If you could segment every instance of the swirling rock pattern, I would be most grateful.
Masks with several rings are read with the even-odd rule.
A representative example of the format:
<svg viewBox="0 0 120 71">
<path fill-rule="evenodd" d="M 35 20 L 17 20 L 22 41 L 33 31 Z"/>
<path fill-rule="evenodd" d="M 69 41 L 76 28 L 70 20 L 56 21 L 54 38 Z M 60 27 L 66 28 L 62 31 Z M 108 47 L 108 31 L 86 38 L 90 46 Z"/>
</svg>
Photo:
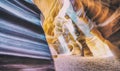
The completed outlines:
<svg viewBox="0 0 120 71">
<path fill-rule="evenodd" d="M 39 64 L 42 61 L 46 60 L 48 62 L 44 64 L 48 65 L 52 65 L 52 59 L 47 42 L 45 37 L 44 32 L 41 25 L 42 25 L 42 19 L 44 18 L 41 18 L 42 14 L 37 7 L 33 4 L 31 0 L 0 0 L 0 55 L 1 55 L 0 59 L 1 63 L 3 61 L 3 66 L 4 64 L 5 63 L 9 64 L 9 62 L 12 62 L 7 59 L 13 60 L 13 64 L 18 62 L 18 66 L 20 61 L 25 59 L 21 57 L 28 57 L 33 59 L 28 59 L 29 60 L 33 60 L 34 62 L 34 58 L 40 59 L 40 61 L 38 64 L 41 65 L 42 64 Z M 12 56 L 16 56 L 20 56 L 20 60 L 19 57 L 18 60 L 16 58 L 18 57 L 12 57 Z M 9 71 L 11 69 L 8 69 L 4 71 Z M 1 58 L 5 56 L 7 57 L 3 58 Z M 25 62 L 26 61 L 28 60 L 26 58 Z M 4 62 L 5 59 L 6 62 Z M 11 56 L 8 55 L 13 55 Z M 31 63 L 33 62 L 28 62 Z M 36 63 L 37 65 L 37 61 Z M 38 66 L 40 67 L 42 66 Z M 0 69 L 1 70 L 1 67 Z M 5 70 L 2 70 L 3 71 Z"/>
</svg>

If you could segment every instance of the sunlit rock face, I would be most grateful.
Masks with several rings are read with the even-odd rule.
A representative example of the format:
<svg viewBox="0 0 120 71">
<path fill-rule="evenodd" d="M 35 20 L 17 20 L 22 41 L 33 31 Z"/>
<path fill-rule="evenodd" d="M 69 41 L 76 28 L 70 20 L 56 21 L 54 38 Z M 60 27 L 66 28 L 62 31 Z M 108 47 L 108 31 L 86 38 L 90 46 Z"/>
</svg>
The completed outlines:
<svg viewBox="0 0 120 71">
<path fill-rule="evenodd" d="M 113 53 L 110 51 L 116 52 L 116 50 L 119 50 L 116 46 L 114 51 L 114 48 L 110 46 L 112 45 L 108 40 L 107 42 L 106 39 L 105 39 L 118 30 L 119 28 L 113 30 L 115 31 L 111 32 L 108 32 L 116 25 L 113 23 L 117 23 L 120 16 L 120 10 L 117 6 L 113 11 L 113 8 L 111 9 L 108 2 L 101 1 L 87 0 L 57 0 L 45 2 L 47 1 L 45 0 L 41 2 L 39 0 L 35 0 L 35 4 L 40 8 L 38 9 L 42 9 L 44 13 L 45 19 L 43 26 L 49 45 L 50 45 L 55 49 L 58 54 L 61 54 L 61 52 L 65 53 L 65 54 L 69 52 L 69 54 L 72 54 L 85 56 L 89 56 L 104 57 L 113 56 Z M 46 5 L 42 5 L 45 7 L 50 9 L 48 9 L 44 10 L 42 6 L 39 4 L 43 3 Z M 64 38 L 64 42 L 62 42 L 60 38 L 61 36 Z M 65 49 L 67 51 L 64 51 Z M 48 12 L 50 13 L 45 13 Z M 107 43 L 109 42 L 109 44 Z M 62 49 L 63 51 L 61 51 Z M 110 29 L 107 29 L 108 28 Z"/>
</svg>

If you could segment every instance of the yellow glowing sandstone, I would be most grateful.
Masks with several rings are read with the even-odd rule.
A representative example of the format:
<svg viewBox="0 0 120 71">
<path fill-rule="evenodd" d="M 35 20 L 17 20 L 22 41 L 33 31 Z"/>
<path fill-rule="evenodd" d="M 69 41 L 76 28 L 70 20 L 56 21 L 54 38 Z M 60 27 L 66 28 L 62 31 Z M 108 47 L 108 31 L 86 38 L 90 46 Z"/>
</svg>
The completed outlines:
<svg viewBox="0 0 120 71">
<path fill-rule="evenodd" d="M 58 40 L 58 36 L 55 36 L 55 31 L 54 33 L 55 25 L 54 20 L 62 6 L 62 4 L 63 0 L 34 0 L 35 3 L 39 8 L 42 12 L 45 17 L 44 24 L 43 23 L 43 28 L 45 32 L 47 40 L 49 44 L 56 44 Z M 102 56 L 107 54 L 109 57 L 109 53 L 111 56 L 110 48 L 113 51 L 116 56 L 120 56 L 120 55 L 116 53 L 119 52 L 119 49 L 114 46 L 108 41 L 104 39 L 98 30 L 94 28 L 91 32 L 91 34 L 95 35 L 94 36 L 91 40 L 91 38 L 86 38 L 86 42 L 90 50 L 93 54 L 95 56 Z M 91 16 L 92 14 L 91 20 L 95 21 L 93 20 L 96 20 L 97 23 L 102 23 L 109 17 L 111 13 L 109 13 L 109 9 L 105 6 L 101 4 L 103 3 L 99 0 L 98 1 L 90 0 L 84 0 L 78 1 L 80 0 L 75 0 L 75 2 L 73 6 L 77 9 L 75 11 L 77 12 L 81 7 L 84 10 L 86 6 L 87 7 L 88 7 L 89 11 L 90 9 Z M 84 14 L 81 17 L 83 18 L 80 18 L 84 20 L 82 21 L 88 22 L 88 20 L 85 16 Z M 70 40 L 75 43 L 77 43 L 72 39 L 74 38 L 70 38 Z M 77 48 L 75 47 L 73 46 L 73 48 Z M 59 47 L 54 48 L 56 49 Z M 82 5 L 83 3 L 84 5 L 84 6 Z M 58 45 L 60 45 L 59 42 Z M 83 11 L 84 12 L 85 14 L 85 11 Z M 70 34 L 69 36 L 71 36 Z M 77 46 L 76 44 L 75 46 Z M 102 45 L 99 45 L 100 44 Z"/>
</svg>

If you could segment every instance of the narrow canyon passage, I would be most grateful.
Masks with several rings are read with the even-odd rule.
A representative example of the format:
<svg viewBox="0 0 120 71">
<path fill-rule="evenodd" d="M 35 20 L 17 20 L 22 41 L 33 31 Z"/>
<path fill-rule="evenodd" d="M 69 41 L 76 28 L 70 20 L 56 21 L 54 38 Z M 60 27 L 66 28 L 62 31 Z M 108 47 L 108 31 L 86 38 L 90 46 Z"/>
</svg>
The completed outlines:
<svg viewBox="0 0 120 71">
<path fill-rule="evenodd" d="M 120 71 L 120 0 L 0 0 L 0 71 Z"/>
</svg>

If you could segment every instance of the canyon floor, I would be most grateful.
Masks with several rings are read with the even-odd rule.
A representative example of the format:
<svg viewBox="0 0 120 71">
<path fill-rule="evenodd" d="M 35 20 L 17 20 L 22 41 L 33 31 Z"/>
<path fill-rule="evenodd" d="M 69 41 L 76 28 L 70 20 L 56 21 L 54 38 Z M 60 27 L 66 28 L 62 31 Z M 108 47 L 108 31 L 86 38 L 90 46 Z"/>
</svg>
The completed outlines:
<svg viewBox="0 0 120 71">
<path fill-rule="evenodd" d="M 120 71 L 120 59 L 119 59 L 112 57 L 101 58 L 97 57 L 81 57 L 80 55 L 74 56 L 76 55 L 72 56 L 74 55 L 61 55 L 56 58 L 54 60 L 55 71 Z M 48 61 L 37 59 L 23 58 L 19 57 L 7 56 L 0 56 L 0 71 L 54 71 L 54 68 L 52 64 Z"/>
<path fill-rule="evenodd" d="M 88 57 L 74 56 L 59 56 L 54 60 L 55 62 L 56 71 L 120 71 L 120 60 L 116 58 L 112 57 L 101 58 L 97 57 Z"/>
</svg>

